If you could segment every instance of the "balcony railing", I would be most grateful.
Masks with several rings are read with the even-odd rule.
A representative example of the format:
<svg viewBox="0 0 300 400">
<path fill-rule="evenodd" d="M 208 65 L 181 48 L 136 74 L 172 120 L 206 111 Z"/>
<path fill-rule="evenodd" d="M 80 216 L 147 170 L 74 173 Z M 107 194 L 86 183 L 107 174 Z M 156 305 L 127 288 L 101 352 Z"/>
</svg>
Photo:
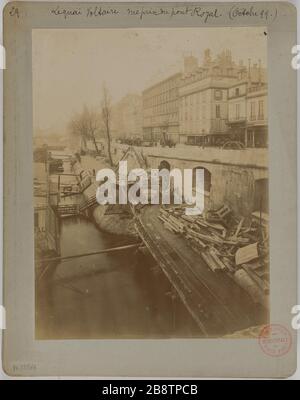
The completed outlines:
<svg viewBox="0 0 300 400">
<path fill-rule="evenodd" d="M 246 121 L 246 117 L 244 116 L 240 116 L 236 117 L 238 116 L 232 117 L 230 116 L 228 119 L 228 123 L 236 123 L 241 122 L 241 123 Z"/>
<path fill-rule="evenodd" d="M 257 115 L 250 115 L 250 121 L 262 121 L 266 120 L 266 118 L 264 114 L 259 114 Z"/>
<path fill-rule="evenodd" d="M 262 91 L 267 89 L 267 85 L 266 84 L 262 84 L 262 85 L 253 86 L 248 88 L 248 93 L 254 93 L 252 92 Z"/>
</svg>

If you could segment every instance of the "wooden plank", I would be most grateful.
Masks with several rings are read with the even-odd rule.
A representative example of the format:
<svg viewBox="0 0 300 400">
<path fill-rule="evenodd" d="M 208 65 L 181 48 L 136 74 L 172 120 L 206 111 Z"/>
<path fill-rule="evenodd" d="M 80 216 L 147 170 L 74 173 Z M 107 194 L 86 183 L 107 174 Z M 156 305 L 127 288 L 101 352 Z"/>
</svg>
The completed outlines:
<svg viewBox="0 0 300 400">
<path fill-rule="evenodd" d="M 76 255 L 67 256 L 61 257 L 56 257 L 46 258 L 36 259 L 36 262 L 43 262 L 58 261 L 67 260 L 71 259 L 84 257 L 88 256 L 114 252 L 118 251 L 122 251 L 136 248 L 140 246 L 142 244 L 139 242 L 137 243 L 121 246 L 105 249 L 94 252 L 84 253 Z"/>
<path fill-rule="evenodd" d="M 237 227 L 235 234 L 232 236 L 235 238 L 237 238 L 242 227 L 243 223 L 245 219 L 244 217 L 242 218 L 241 219 Z"/>
<path fill-rule="evenodd" d="M 250 261 L 258 258 L 258 242 L 251 244 L 240 248 L 236 251 L 235 258 L 236 265 L 240 265 L 246 263 Z"/>
<path fill-rule="evenodd" d="M 211 257 L 215 262 L 218 267 L 223 270 L 226 269 L 225 265 L 223 263 L 216 253 L 212 248 L 211 250 L 210 248 L 209 253 Z"/>
<path fill-rule="evenodd" d="M 220 268 L 215 262 L 212 258 L 210 254 L 206 251 L 203 251 L 201 254 L 202 257 L 210 269 L 214 272 Z"/>
</svg>

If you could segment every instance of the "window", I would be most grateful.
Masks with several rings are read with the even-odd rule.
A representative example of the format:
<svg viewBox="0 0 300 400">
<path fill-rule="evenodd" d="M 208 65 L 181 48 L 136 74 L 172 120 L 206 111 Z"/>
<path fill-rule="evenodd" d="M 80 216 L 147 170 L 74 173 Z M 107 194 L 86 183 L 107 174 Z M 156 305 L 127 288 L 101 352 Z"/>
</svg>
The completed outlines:
<svg viewBox="0 0 300 400">
<path fill-rule="evenodd" d="M 264 103 L 261 99 L 261 101 L 259 101 L 258 118 L 259 120 L 263 120 L 264 118 Z"/>
<path fill-rule="evenodd" d="M 235 96 L 239 96 L 240 92 L 239 93 L 239 88 L 235 88 Z"/>
<path fill-rule="evenodd" d="M 215 90 L 215 99 L 217 100 L 221 100 L 222 98 L 222 91 L 220 90 Z"/>
<path fill-rule="evenodd" d="M 250 118 L 251 120 L 255 120 L 255 102 L 251 102 L 250 107 Z"/>
<path fill-rule="evenodd" d="M 240 104 L 236 104 L 236 119 L 239 120 L 240 118 Z"/>
<path fill-rule="evenodd" d="M 170 163 L 168 161 L 162 160 L 164 161 L 161 161 L 158 167 L 159 170 L 166 169 L 169 171 L 170 171 L 171 167 Z"/>
<path fill-rule="evenodd" d="M 35 212 L 34 215 L 34 227 L 37 228 L 39 227 L 39 216 L 37 212 Z"/>
<path fill-rule="evenodd" d="M 216 105 L 216 118 L 220 118 L 220 105 Z"/>
</svg>

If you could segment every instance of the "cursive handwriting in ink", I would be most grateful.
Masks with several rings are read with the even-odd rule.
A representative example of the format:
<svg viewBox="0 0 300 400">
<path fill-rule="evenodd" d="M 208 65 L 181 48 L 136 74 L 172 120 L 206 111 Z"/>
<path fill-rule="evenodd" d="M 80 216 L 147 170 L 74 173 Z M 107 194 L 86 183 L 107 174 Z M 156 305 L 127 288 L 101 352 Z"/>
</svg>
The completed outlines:
<svg viewBox="0 0 300 400">
<path fill-rule="evenodd" d="M 63 16 L 65 20 L 66 18 L 72 16 L 81 16 L 82 14 L 81 8 L 74 8 L 70 9 L 66 8 L 63 8 L 58 5 L 56 8 L 51 10 L 51 14 L 58 16 Z"/>
</svg>

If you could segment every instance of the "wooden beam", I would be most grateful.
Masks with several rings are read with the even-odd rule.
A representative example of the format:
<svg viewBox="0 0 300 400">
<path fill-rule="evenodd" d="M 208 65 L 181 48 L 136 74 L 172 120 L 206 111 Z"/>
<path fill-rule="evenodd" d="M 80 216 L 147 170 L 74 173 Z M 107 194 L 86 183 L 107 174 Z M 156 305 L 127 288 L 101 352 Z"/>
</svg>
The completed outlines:
<svg viewBox="0 0 300 400">
<path fill-rule="evenodd" d="M 37 259 L 36 262 L 44 262 L 61 261 L 66 260 L 83 257 L 94 255 L 102 254 L 106 253 L 110 253 L 114 252 L 127 250 L 136 248 L 140 246 L 141 242 L 137 243 L 136 243 L 128 245 L 111 248 L 98 251 L 94 252 L 78 254 L 79 255 L 74 255 L 62 257 L 56 257 Z"/>
</svg>

